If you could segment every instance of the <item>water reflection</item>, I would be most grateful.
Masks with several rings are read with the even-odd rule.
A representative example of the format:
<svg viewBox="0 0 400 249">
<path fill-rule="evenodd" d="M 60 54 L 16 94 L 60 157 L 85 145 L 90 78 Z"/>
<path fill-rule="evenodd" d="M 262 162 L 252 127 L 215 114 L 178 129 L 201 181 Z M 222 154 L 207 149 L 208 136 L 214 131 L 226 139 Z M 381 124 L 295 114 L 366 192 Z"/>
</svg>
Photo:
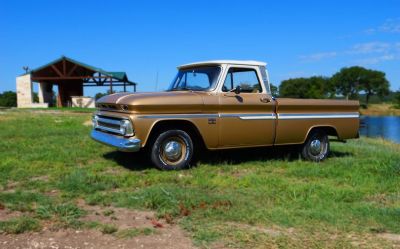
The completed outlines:
<svg viewBox="0 0 400 249">
<path fill-rule="evenodd" d="M 395 142 L 400 143 L 400 116 L 362 116 L 361 121 L 360 134 L 369 137 L 382 137 L 386 139 L 391 140 Z"/>
</svg>

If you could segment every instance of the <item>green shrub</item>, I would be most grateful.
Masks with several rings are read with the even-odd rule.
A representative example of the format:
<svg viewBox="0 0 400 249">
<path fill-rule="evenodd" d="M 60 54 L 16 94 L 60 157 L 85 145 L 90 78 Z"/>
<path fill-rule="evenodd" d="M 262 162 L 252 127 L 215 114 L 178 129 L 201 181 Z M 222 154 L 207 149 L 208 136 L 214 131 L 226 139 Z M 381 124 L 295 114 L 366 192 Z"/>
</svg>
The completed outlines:
<svg viewBox="0 0 400 249">
<path fill-rule="evenodd" d="M 36 210 L 36 217 L 42 219 L 46 219 L 56 221 L 59 226 L 64 227 L 68 227 L 79 228 L 84 224 L 78 219 L 85 214 L 85 211 L 80 209 L 76 206 L 72 204 L 61 204 L 59 205 L 53 205 L 39 206 Z"/>
<path fill-rule="evenodd" d="M 3 107 L 16 107 L 17 105 L 17 96 L 15 92 L 10 91 L 6 91 L 0 94 L 0 106 Z"/>
</svg>

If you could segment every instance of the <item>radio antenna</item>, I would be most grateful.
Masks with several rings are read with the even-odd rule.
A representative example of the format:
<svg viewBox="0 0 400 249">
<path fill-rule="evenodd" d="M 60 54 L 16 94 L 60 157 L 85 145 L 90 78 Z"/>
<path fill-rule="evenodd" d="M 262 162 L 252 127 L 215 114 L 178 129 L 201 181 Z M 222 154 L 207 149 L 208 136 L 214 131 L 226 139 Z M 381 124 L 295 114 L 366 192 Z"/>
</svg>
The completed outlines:
<svg viewBox="0 0 400 249">
<path fill-rule="evenodd" d="M 156 78 L 155 91 L 159 90 L 158 89 L 158 83 L 159 73 L 157 70 Z"/>
</svg>

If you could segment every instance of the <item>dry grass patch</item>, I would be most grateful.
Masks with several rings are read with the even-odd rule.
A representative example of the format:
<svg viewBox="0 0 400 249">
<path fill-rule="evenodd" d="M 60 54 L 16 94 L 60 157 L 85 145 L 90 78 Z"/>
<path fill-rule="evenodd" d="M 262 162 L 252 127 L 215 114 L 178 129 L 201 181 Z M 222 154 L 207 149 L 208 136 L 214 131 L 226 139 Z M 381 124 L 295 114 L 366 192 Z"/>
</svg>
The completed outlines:
<svg viewBox="0 0 400 249">
<path fill-rule="evenodd" d="M 370 104 L 368 107 L 368 109 L 360 109 L 360 113 L 363 115 L 374 116 L 400 116 L 400 109 L 396 109 L 393 104 L 381 103 L 383 104 Z"/>
</svg>

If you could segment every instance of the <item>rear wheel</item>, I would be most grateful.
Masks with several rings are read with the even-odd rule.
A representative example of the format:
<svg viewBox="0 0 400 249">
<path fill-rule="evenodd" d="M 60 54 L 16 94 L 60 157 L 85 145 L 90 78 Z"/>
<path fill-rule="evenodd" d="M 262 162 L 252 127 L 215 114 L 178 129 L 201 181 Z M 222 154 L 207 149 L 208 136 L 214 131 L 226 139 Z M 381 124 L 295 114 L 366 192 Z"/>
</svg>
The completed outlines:
<svg viewBox="0 0 400 249">
<path fill-rule="evenodd" d="M 168 130 L 161 133 L 155 140 L 152 146 L 151 151 L 151 160 L 156 167 L 163 170 L 177 170 L 181 169 L 186 168 L 190 165 L 191 160 L 193 156 L 193 143 L 191 138 L 188 133 L 182 130 Z"/>
<path fill-rule="evenodd" d="M 330 150 L 330 147 L 328 135 L 322 130 L 317 129 L 312 131 L 311 131 L 306 141 L 303 145 L 302 151 L 301 153 L 303 158 L 311 161 L 318 162 L 325 160 L 329 154 Z"/>
</svg>

